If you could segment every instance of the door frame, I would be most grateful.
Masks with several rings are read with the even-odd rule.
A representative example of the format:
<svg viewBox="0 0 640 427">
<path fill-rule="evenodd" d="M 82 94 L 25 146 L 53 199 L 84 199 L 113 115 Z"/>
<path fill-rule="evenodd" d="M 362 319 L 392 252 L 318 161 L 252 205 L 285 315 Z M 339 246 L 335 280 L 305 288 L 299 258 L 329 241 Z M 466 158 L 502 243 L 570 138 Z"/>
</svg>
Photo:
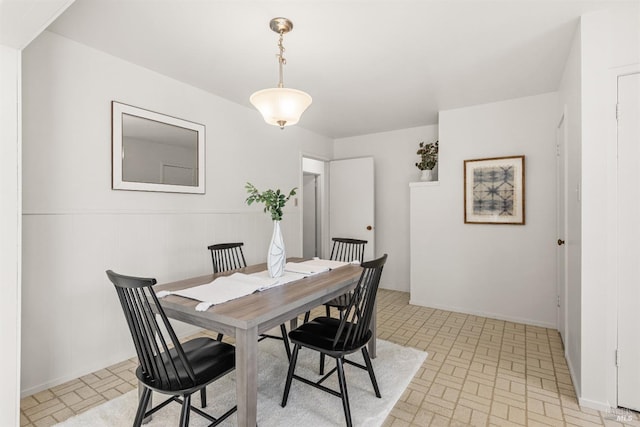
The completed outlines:
<svg viewBox="0 0 640 427">
<path fill-rule="evenodd" d="M 568 321 L 567 289 L 568 283 L 568 241 L 567 237 L 568 223 L 568 216 L 567 212 L 568 200 L 568 193 L 567 189 L 568 177 L 568 170 L 567 147 L 568 133 L 566 120 L 567 114 L 567 109 L 564 105 L 562 114 L 556 128 L 556 171 L 557 175 L 556 180 L 556 203 L 560 203 L 561 198 L 564 205 L 563 215 L 560 216 L 559 205 L 556 206 L 556 233 L 558 239 L 562 239 L 566 242 L 561 246 L 556 248 L 556 269 L 557 291 L 557 326 L 565 349 L 568 348 L 568 335 L 566 332 Z M 560 169 L 559 158 L 559 154 L 563 154 L 561 158 L 564 164 L 562 166 L 563 176 L 559 175 Z M 564 269 L 560 270 L 560 257 L 564 256 Z M 559 143 L 562 137 L 562 147 Z M 560 235 L 561 227 L 564 232 Z M 562 153 L 558 152 L 562 148 Z"/>
<path fill-rule="evenodd" d="M 319 229 L 319 239 L 317 236 L 318 256 L 325 259 L 329 258 L 329 233 L 328 188 L 329 181 L 328 172 L 328 163 L 330 160 L 321 156 L 301 151 L 299 157 L 299 183 L 298 187 L 300 190 L 299 202 L 300 244 L 300 248 L 304 248 L 303 211 L 304 207 L 302 202 L 303 196 L 303 177 L 305 170 L 303 163 L 305 158 L 324 163 L 322 169 L 323 170 L 305 171 L 318 175 L 317 180 L 318 185 L 316 190 L 317 202 L 320 205 L 318 210 L 320 218 Z"/>
</svg>

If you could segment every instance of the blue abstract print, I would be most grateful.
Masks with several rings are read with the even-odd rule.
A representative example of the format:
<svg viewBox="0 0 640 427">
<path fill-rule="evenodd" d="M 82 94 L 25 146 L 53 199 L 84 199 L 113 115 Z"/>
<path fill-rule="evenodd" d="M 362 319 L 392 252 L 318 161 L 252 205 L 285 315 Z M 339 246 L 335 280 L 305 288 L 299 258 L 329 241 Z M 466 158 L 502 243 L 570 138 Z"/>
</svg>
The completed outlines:
<svg viewBox="0 0 640 427">
<path fill-rule="evenodd" d="M 514 215 L 514 190 L 515 180 L 514 175 L 515 171 L 513 166 L 497 166 L 491 167 L 477 168 L 473 170 L 473 212 L 475 215 L 508 216 Z"/>
</svg>

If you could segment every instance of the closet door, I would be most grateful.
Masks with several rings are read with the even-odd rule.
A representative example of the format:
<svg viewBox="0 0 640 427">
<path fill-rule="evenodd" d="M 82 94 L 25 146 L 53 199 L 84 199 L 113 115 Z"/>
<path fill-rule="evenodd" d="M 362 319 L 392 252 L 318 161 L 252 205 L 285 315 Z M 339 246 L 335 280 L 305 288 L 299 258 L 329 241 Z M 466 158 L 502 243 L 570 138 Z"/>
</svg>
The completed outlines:
<svg viewBox="0 0 640 427">
<path fill-rule="evenodd" d="M 618 180 L 619 262 L 618 349 L 618 406 L 640 411 L 640 257 L 640 169 L 637 164 L 640 156 L 640 73 L 618 77 Z"/>
</svg>

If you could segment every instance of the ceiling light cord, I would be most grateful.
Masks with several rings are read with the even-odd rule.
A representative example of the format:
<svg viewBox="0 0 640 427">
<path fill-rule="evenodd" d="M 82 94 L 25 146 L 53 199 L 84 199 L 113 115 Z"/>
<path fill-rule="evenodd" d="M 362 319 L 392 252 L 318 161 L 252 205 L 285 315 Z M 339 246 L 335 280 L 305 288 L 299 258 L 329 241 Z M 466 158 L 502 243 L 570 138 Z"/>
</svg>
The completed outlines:
<svg viewBox="0 0 640 427">
<path fill-rule="evenodd" d="M 284 88 L 283 81 L 283 68 L 286 63 L 286 58 L 283 57 L 285 49 L 283 45 L 283 40 L 284 30 L 279 32 L 280 35 L 278 44 L 279 50 L 279 54 L 276 55 L 278 59 L 279 65 L 279 79 L 278 88 Z"/>
</svg>

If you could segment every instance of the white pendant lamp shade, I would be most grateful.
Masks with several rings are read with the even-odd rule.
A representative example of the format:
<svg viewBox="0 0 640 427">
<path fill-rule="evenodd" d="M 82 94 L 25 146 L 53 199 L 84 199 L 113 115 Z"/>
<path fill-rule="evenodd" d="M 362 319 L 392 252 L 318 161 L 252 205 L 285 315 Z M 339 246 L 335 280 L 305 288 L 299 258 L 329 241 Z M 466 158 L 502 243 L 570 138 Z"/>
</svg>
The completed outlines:
<svg viewBox="0 0 640 427">
<path fill-rule="evenodd" d="M 312 99 L 310 95 L 302 91 L 284 87 L 283 80 L 283 67 L 286 63 L 284 56 L 283 36 L 294 28 L 291 21 L 285 18 L 279 17 L 271 19 L 270 24 L 271 30 L 279 34 L 279 41 L 278 45 L 279 51 L 277 55 L 279 68 L 279 78 L 278 87 L 261 90 L 254 93 L 250 96 L 250 101 L 255 108 L 261 113 L 266 123 L 278 126 L 282 129 L 286 126 L 295 125 L 299 121 L 302 114 L 312 103 Z"/>
<path fill-rule="evenodd" d="M 269 88 L 255 92 L 251 95 L 250 100 L 252 104 L 262 115 L 266 123 L 282 127 L 294 125 L 299 121 L 302 114 L 312 103 L 312 99 L 310 95 L 300 90 L 289 88 Z"/>
</svg>

